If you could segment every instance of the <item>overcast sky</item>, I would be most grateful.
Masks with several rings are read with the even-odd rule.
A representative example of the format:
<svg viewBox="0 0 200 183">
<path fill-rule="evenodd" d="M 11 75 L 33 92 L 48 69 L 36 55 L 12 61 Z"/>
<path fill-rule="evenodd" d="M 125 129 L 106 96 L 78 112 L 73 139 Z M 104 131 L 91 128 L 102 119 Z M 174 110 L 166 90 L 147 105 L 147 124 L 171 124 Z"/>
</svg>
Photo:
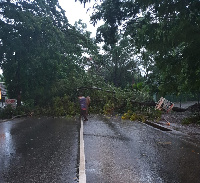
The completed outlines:
<svg viewBox="0 0 200 183">
<path fill-rule="evenodd" d="M 97 26 L 94 27 L 94 26 L 89 23 L 90 21 L 90 15 L 92 12 L 93 11 L 87 12 L 88 7 L 89 8 L 92 7 L 92 0 L 91 3 L 86 3 L 85 7 L 84 9 L 84 4 L 82 4 L 77 0 L 77 2 L 74 1 L 76 0 L 59 0 L 59 3 L 61 6 L 66 12 L 66 17 L 67 17 L 70 24 L 73 25 L 74 25 L 75 21 L 78 21 L 80 19 L 84 20 L 82 22 L 87 24 L 87 27 L 88 31 L 92 32 L 92 37 L 95 37 L 96 33 Z"/>
</svg>

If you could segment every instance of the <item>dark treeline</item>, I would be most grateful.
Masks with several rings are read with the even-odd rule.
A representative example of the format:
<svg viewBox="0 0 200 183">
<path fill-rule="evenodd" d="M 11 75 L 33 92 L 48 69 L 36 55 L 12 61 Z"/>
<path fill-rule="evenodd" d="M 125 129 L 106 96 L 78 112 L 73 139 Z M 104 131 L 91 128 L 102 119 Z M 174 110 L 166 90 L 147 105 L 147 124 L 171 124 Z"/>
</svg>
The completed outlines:
<svg viewBox="0 0 200 183">
<path fill-rule="evenodd" d="M 70 105 L 71 110 L 70 114 L 76 111 L 75 104 L 78 92 L 77 88 L 91 88 L 84 90 L 85 94 L 92 96 L 94 100 L 93 109 L 97 111 L 105 109 L 105 105 L 112 107 L 114 102 L 116 109 L 124 108 L 124 100 L 129 105 L 128 101 L 135 100 L 142 101 L 151 100 L 154 93 L 162 95 L 170 94 L 179 95 L 183 93 L 193 93 L 198 94 L 200 90 L 200 53 L 199 49 L 200 41 L 200 4 L 199 0 L 188 1 L 178 0 L 174 1 L 164 0 L 159 1 L 143 0 L 130 1 L 124 0 L 104 0 L 94 6 L 91 21 L 95 26 L 99 20 L 103 20 L 104 24 L 97 28 L 96 38 L 90 38 L 90 32 L 86 31 L 86 25 L 79 20 L 75 25 L 70 25 L 64 11 L 60 6 L 57 0 L 40 0 L 30 1 L 26 0 L 10 1 L 2 0 L 0 3 L 0 62 L 3 73 L 3 79 L 6 85 L 9 98 L 16 98 L 20 107 L 22 101 L 29 106 L 35 107 L 38 106 L 48 109 L 53 107 L 53 111 L 59 111 L 59 115 L 65 114 L 66 110 L 59 110 L 56 106 L 63 105 L 63 100 Z M 80 0 L 81 4 L 90 3 L 90 0 Z M 97 45 L 97 43 L 103 43 L 102 52 Z M 90 89 L 96 87 L 102 90 Z M 115 91 L 110 93 L 105 91 Z"/>
</svg>

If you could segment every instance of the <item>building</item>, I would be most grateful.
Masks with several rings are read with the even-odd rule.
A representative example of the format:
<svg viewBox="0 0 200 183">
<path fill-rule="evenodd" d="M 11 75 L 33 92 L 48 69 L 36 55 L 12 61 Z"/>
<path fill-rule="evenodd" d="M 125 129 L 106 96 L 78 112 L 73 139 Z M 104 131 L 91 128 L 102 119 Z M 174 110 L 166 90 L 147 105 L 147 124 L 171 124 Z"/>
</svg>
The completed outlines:
<svg viewBox="0 0 200 183">
<path fill-rule="evenodd" d="M 7 96 L 7 92 L 6 87 L 4 84 L 4 82 L 0 82 L 1 96 L 0 103 L 0 107 L 3 107 L 5 104 L 5 100 Z"/>
</svg>

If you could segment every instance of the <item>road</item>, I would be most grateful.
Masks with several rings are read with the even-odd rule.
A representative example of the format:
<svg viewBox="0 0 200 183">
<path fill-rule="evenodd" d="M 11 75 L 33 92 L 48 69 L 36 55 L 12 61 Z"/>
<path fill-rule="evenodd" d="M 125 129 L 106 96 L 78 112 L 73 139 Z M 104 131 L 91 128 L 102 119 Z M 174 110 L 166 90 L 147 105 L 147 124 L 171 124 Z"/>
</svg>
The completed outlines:
<svg viewBox="0 0 200 183">
<path fill-rule="evenodd" d="M 84 124 L 84 139 L 85 147 L 86 169 L 86 178 L 88 183 L 146 183 L 200 183 L 200 148 L 195 145 L 183 140 L 172 132 L 163 131 L 142 123 L 129 121 L 123 121 L 111 118 L 111 119 L 99 117 L 96 116 L 92 118 Z"/>
<path fill-rule="evenodd" d="M 185 102 L 180 102 L 182 103 L 178 102 L 174 102 L 174 106 L 176 107 L 180 107 L 185 109 L 195 104 L 198 104 L 198 101 L 189 101 Z"/>
<path fill-rule="evenodd" d="M 79 148 L 79 127 L 78 122 L 71 120 L 47 118 L 27 118 L 29 119 L 12 121 L 0 123 L 0 183 L 57 183 L 68 182 L 70 183 L 77 182 L 78 176 Z"/>
<path fill-rule="evenodd" d="M 86 179 L 87 183 L 192 183 L 198 183 L 200 179 L 200 148 L 196 145 L 186 141 L 172 132 L 168 131 L 162 131 L 151 126 L 139 122 L 123 121 L 116 117 L 109 118 L 96 115 L 90 116 L 89 121 L 84 122 L 83 127 L 83 132 L 85 159 L 85 165 Z M 7 121 L 0 124 L 0 183 L 70 183 L 79 182 L 79 177 L 78 172 L 80 155 L 79 152 L 79 138 L 80 122 L 77 120 L 72 120 L 60 118 L 29 118 Z"/>
</svg>

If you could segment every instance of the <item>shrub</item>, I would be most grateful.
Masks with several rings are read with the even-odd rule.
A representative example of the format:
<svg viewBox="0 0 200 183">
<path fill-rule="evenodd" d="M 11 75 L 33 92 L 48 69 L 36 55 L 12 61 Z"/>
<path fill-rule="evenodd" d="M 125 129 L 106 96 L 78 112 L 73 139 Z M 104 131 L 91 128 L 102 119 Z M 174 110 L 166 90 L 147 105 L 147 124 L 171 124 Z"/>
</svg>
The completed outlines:
<svg viewBox="0 0 200 183">
<path fill-rule="evenodd" d="M 114 108 L 114 104 L 110 101 L 108 101 L 108 103 L 104 105 L 103 109 L 103 113 L 106 115 L 110 115 L 113 114 Z"/>
<path fill-rule="evenodd" d="M 196 124 L 200 124 L 200 115 L 196 114 L 193 114 L 193 115 L 189 117 L 184 119 L 182 123 L 187 125 L 188 124 L 192 124 L 190 123 Z"/>
<path fill-rule="evenodd" d="M 148 108 L 150 107 L 146 108 L 146 110 L 141 111 L 137 111 L 133 112 L 130 110 L 129 109 L 127 113 L 123 113 L 125 114 L 121 117 L 123 120 L 127 119 L 132 121 L 136 121 L 136 120 L 144 122 L 147 120 L 156 120 L 156 121 L 160 120 L 162 112 L 158 110 L 156 110 L 152 108 Z"/>
<path fill-rule="evenodd" d="M 136 113 L 133 113 L 130 118 L 131 121 L 134 121 L 138 119 L 138 117 Z"/>
<path fill-rule="evenodd" d="M 69 116 L 73 116 L 77 114 L 78 112 L 78 107 L 74 102 L 70 101 L 70 100 L 69 96 L 64 95 L 66 96 L 62 97 L 56 97 L 53 99 L 52 108 L 51 106 L 52 114 L 55 116 L 64 116 L 68 115 Z"/>
<path fill-rule="evenodd" d="M 3 109 L 1 109 L 0 114 L 0 118 L 3 119 L 7 119 L 11 118 L 15 116 L 21 115 L 25 115 L 30 113 L 30 109 L 26 106 L 22 106 L 14 108 L 10 105 L 8 105 Z"/>
<path fill-rule="evenodd" d="M 12 118 L 14 109 L 13 109 L 11 105 L 7 105 L 3 110 L 2 108 L 0 113 L 1 119 Z"/>
</svg>

